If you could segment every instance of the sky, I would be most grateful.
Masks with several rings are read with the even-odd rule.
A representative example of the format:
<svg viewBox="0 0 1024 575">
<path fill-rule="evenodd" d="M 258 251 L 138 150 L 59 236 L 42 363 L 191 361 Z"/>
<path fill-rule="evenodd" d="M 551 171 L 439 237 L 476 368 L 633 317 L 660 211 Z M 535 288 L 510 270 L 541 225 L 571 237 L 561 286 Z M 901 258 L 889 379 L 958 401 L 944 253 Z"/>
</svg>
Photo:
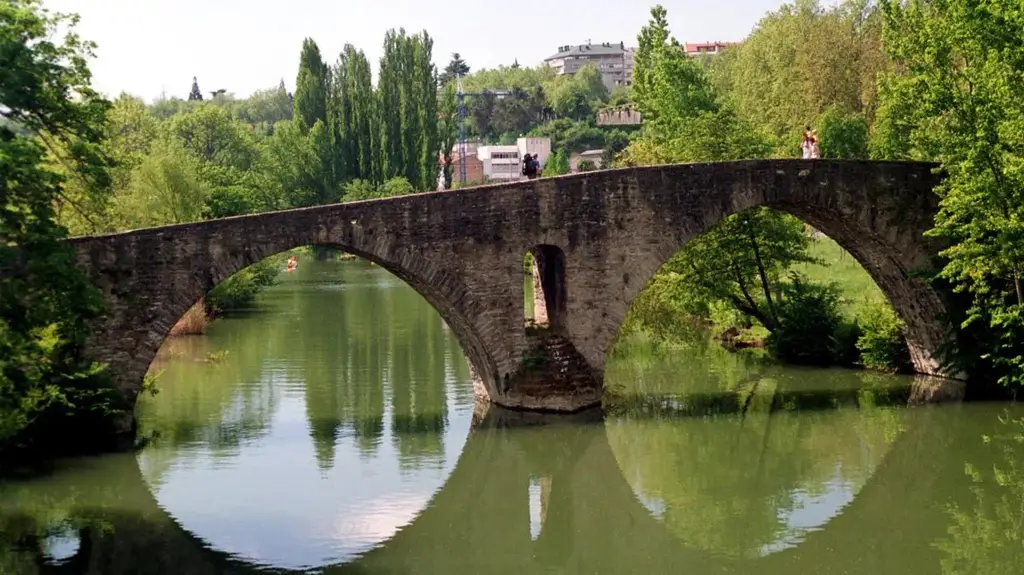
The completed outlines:
<svg viewBox="0 0 1024 575">
<path fill-rule="evenodd" d="M 500 4 L 488 2 L 433 2 L 420 0 L 43 0 L 45 8 L 80 14 L 79 35 L 98 44 L 97 59 L 91 64 L 95 88 L 112 98 L 124 91 L 150 101 L 162 95 L 186 97 L 194 75 L 205 93 L 223 88 L 241 98 L 283 80 L 290 91 L 294 88 L 302 39 L 313 37 L 327 61 L 333 63 L 347 42 L 364 51 L 376 69 L 386 30 L 403 27 L 411 33 L 425 29 L 434 39 L 434 62 L 442 69 L 454 51 L 460 53 L 473 70 L 511 64 L 516 60 L 524 66 L 536 65 L 557 51 L 559 45 L 624 41 L 627 46 L 636 44 L 636 36 L 649 17 L 650 6 L 660 3 L 667 9 L 671 31 L 680 42 L 741 41 L 765 14 L 779 7 L 783 0 L 516 0 Z"/>
</svg>

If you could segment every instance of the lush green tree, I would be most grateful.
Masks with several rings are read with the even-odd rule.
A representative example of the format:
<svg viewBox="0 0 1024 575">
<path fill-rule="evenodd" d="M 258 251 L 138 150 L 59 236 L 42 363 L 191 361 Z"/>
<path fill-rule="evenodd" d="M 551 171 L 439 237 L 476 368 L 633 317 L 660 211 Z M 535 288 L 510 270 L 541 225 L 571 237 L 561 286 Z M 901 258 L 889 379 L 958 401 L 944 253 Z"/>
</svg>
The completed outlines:
<svg viewBox="0 0 1024 575">
<path fill-rule="evenodd" d="M 199 176 L 199 160 L 189 153 L 179 141 L 172 139 L 163 139 L 156 144 L 152 152 L 133 170 L 128 190 L 116 197 L 121 218 L 121 227 L 128 229 L 198 221 L 202 218 L 209 190 Z"/>
<path fill-rule="evenodd" d="M 556 150 L 547 160 L 543 168 L 543 175 L 547 177 L 562 175 L 570 173 L 570 168 L 568 155 L 562 150 Z"/>
<path fill-rule="evenodd" d="M 418 136 L 416 146 L 418 151 L 414 184 L 417 190 L 423 191 L 434 188 L 437 180 L 437 160 L 440 149 L 438 114 L 439 110 L 438 97 L 438 83 L 436 70 L 432 62 L 432 53 L 433 41 L 425 31 L 414 37 L 413 48 L 414 65 L 413 70 L 414 89 L 412 93 L 416 103 L 417 117 L 415 132 Z"/>
<path fill-rule="evenodd" d="M 686 55 L 679 44 L 670 34 L 667 22 L 667 11 L 659 5 L 651 9 L 651 21 L 641 31 L 638 39 L 639 43 L 634 60 L 634 77 L 632 85 L 632 98 L 644 116 L 645 129 L 670 134 L 681 120 L 692 118 L 705 113 L 718 111 L 714 90 L 701 67 Z"/>
<path fill-rule="evenodd" d="M 776 140 L 778 153 L 795 156 L 803 127 L 813 122 L 831 106 L 861 114 L 870 122 L 877 106 L 876 76 L 889 66 L 881 45 L 881 17 L 876 4 L 861 0 L 847 0 L 826 9 L 816 0 L 796 0 L 765 16 L 742 45 L 732 47 L 710 61 L 709 72 L 719 90 L 741 116 L 763 128 L 768 135 Z"/>
<path fill-rule="evenodd" d="M 263 90 L 256 91 L 239 106 L 238 115 L 239 119 L 258 127 L 264 133 L 270 135 L 273 125 L 278 122 L 293 119 L 293 105 L 292 100 L 282 80 L 278 86 Z"/>
<path fill-rule="evenodd" d="M 416 190 L 412 184 L 406 179 L 402 177 L 395 177 L 379 185 L 373 183 L 365 180 L 353 180 L 347 183 L 342 197 L 344 201 L 354 201 L 383 198 L 414 193 Z"/>
<path fill-rule="evenodd" d="M 439 81 L 441 85 L 445 85 L 453 81 L 459 76 L 467 76 L 470 72 L 470 67 L 460 55 L 458 52 L 451 54 L 451 59 L 440 76 Z"/>
<path fill-rule="evenodd" d="M 596 164 L 592 160 L 588 159 L 581 159 L 577 164 L 577 172 L 584 172 L 593 171 L 597 169 Z"/>
<path fill-rule="evenodd" d="M 731 216 L 689 243 L 664 266 L 653 281 L 660 286 L 644 297 L 683 301 L 688 314 L 708 317 L 713 303 L 724 303 L 773 332 L 780 327 L 779 302 L 789 267 L 796 263 L 813 261 L 807 252 L 808 240 L 803 224 L 793 217 L 762 208 L 757 208 Z M 641 33 L 637 52 L 633 96 L 646 121 L 640 135 L 624 152 L 626 164 L 649 164 L 723 160 L 764 156 L 770 148 L 765 138 L 728 108 L 718 103 L 717 95 L 707 76 L 698 64 L 686 57 L 668 31 L 665 9 L 659 6 L 652 9 L 652 19 Z M 640 306 L 656 307 L 647 302 Z"/>
<path fill-rule="evenodd" d="M 496 101 L 491 121 L 495 132 L 502 135 L 509 135 L 505 140 L 512 140 L 526 133 L 537 124 L 542 111 L 535 97 L 528 92 L 520 88 L 514 88 L 510 94 Z"/>
<path fill-rule="evenodd" d="M 310 38 L 306 38 L 303 42 L 298 73 L 296 83 L 296 90 L 294 100 L 294 117 L 301 122 L 305 130 L 310 130 L 317 120 L 327 124 L 327 104 L 329 88 L 329 69 L 323 60 L 318 45 Z"/>
<path fill-rule="evenodd" d="M 821 157 L 829 159 L 867 159 L 869 155 L 869 126 L 866 119 L 861 114 L 854 112 L 844 112 L 836 106 L 830 106 L 816 123 L 820 146 Z"/>
<path fill-rule="evenodd" d="M 439 118 L 438 133 L 445 189 L 450 189 L 452 185 L 453 169 L 453 150 L 457 140 L 459 121 L 455 85 L 447 84 L 443 87 L 439 105 Z"/>
<path fill-rule="evenodd" d="M 558 77 L 555 70 L 544 64 L 534 67 L 520 67 L 502 66 L 492 69 L 481 69 L 471 74 L 464 79 L 465 91 L 479 93 L 485 91 L 507 91 L 516 88 L 529 92 L 540 86 L 545 86 L 552 82 L 557 81 Z"/>
<path fill-rule="evenodd" d="M 497 101 L 495 94 L 485 89 L 479 96 L 473 96 L 468 99 L 468 112 L 477 135 L 486 142 L 491 140 L 494 134 L 494 119 Z"/>
<path fill-rule="evenodd" d="M 345 85 L 340 94 L 344 100 L 342 107 L 344 112 L 346 148 L 342 148 L 346 159 L 347 172 L 350 177 L 369 179 L 376 181 L 381 180 L 378 142 L 379 134 L 376 101 L 371 79 L 370 65 L 364 53 L 347 43 L 339 61 L 337 81 Z"/>
<path fill-rule="evenodd" d="M 402 72 L 402 47 L 404 43 L 404 30 L 400 36 L 395 30 L 389 30 L 385 36 L 383 54 L 380 61 L 377 98 L 380 114 L 380 128 L 379 132 L 380 146 L 381 176 L 385 179 L 404 174 L 405 166 L 402 142 Z"/>
<path fill-rule="evenodd" d="M 937 190 L 942 199 L 933 234 L 950 243 L 942 255 L 949 260 L 941 274 L 970 297 L 971 305 L 963 327 L 980 327 L 989 339 L 981 358 L 996 368 L 1003 384 L 1024 384 L 1024 289 L 1021 277 L 1024 260 L 1024 138 L 1024 78 L 1024 9 L 1017 1 L 999 0 L 981 4 L 965 0 L 913 1 L 901 2 L 884 1 L 886 49 L 900 72 L 889 76 L 885 94 L 893 123 L 904 128 L 891 131 L 891 142 L 908 144 L 915 152 L 941 161 L 946 176 Z"/>
<path fill-rule="evenodd" d="M 197 79 L 198 78 L 194 77 L 190 92 L 188 97 L 188 101 L 202 101 L 203 97 L 202 93 L 198 85 Z"/>
<path fill-rule="evenodd" d="M 37 0 L 11 0 L 0 5 L 0 50 L 5 64 L 0 69 L 0 118 L 0 170 L 4 209 L 0 211 L 0 345 L 0 452 L 7 452 L 13 445 L 31 443 L 44 435 L 62 435 L 63 448 L 83 437 L 82 433 L 67 435 L 82 413 L 107 416 L 116 398 L 105 386 L 99 367 L 81 357 L 88 322 L 100 312 L 99 293 L 74 266 L 72 249 L 60 242 L 67 231 L 55 222 L 54 205 L 62 197 L 65 179 L 45 163 L 46 147 L 64 143 L 57 160 L 73 168 L 96 194 L 108 193 L 107 162 L 101 146 L 108 103 L 91 88 L 87 62 L 94 46 L 76 35 L 77 17 L 44 11 Z"/>
<path fill-rule="evenodd" d="M 562 150 L 569 154 L 595 149 L 600 149 L 605 146 L 606 138 L 610 133 L 587 123 L 560 118 L 539 126 L 531 131 L 528 135 L 549 137 L 551 140 L 552 150 Z"/>
</svg>

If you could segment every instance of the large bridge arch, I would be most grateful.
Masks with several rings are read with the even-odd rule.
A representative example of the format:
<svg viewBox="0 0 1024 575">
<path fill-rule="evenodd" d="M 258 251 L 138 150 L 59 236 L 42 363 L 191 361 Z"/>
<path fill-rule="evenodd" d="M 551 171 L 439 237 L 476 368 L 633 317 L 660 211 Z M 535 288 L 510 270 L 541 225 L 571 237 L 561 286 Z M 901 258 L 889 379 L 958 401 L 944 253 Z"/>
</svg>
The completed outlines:
<svg viewBox="0 0 1024 575">
<path fill-rule="evenodd" d="M 630 305 L 660 266 L 689 241 L 731 214 L 762 205 L 793 214 L 830 236 L 854 256 L 871 275 L 907 325 L 907 337 L 916 369 L 925 374 L 943 375 L 938 353 L 948 337 L 943 297 L 918 273 L 934 269 L 939 246 L 923 235 L 932 225 L 937 206 L 935 165 L 923 163 L 820 160 L 753 160 L 716 163 L 639 167 L 246 216 L 70 240 L 78 251 L 78 262 L 101 288 L 111 311 L 97 323 L 89 347 L 94 358 L 111 364 L 117 383 L 132 403 L 154 353 L 176 319 L 203 294 L 234 272 L 275 253 L 303 245 L 332 245 L 374 261 L 411 285 L 435 307 L 456 334 L 474 370 L 477 392 L 506 407 L 570 411 L 598 403 L 600 389 L 551 386 L 531 387 L 517 376 L 526 368 L 529 343 L 523 328 L 523 254 L 539 245 L 553 246 L 564 254 L 564 317 L 558 330 L 600 383 L 608 353 Z M 131 419 L 124 420 L 123 431 L 131 430 Z"/>
<path fill-rule="evenodd" d="M 575 323 L 574 336 L 591 333 L 590 342 L 573 341 L 594 367 L 602 367 L 628 309 L 662 265 L 689 242 L 729 216 L 761 205 L 793 215 L 829 236 L 854 257 L 869 274 L 907 326 L 906 337 L 915 371 L 929 375 L 946 375 L 939 352 L 950 337 L 949 325 L 945 323 L 946 303 L 926 277 L 935 270 L 939 244 L 923 235 L 932 226 L 939 199 L 933 190 L 938 181 L 933 164 L 896 162 L 773 160 L 667 166 L 658 172 L 643 170 L 627 185 L 650 191 L 644 194 L 649 202 L 636 211 L 637 217 L 629 226 L 641 231 L 643 250 L 634 242 L 628 251 L 599 258 L 584 252 L 582 258 L 570 258 L 570 294 L 579 289 L 579 284 L 603 284 L 608 296 L 595 327 Z M 578 301 L 570 303 L 570 315 L 577 315 L 590 304 Z M 586 271 L 601 266 L 612 268 L 592 275 Z M 595 175 L 602 178 L 613 178 L 618 170 Z"/>
<path fill-rule="evenodd" d="M 108 304 L 108 311 L 89 342 L 89 352 L 109 363 L 114 383 L 133 409 L 147 371 L 174 324 L 204 295 L 234 274 L 269 257 L 299 247 L 313 245 L 337 248 L 375 263 L 402 280 L 428 301 L 451 329 L 476 373 L 495 373 L 495 366 L 487 344 L 465 312 L 479 308 L 472 293 L 452 274 L 429 257 L 410 248 L 395 247 L 384 227 L 360 226 L 358 218 L 342 229 L 315 221 L 306 229 L 300 224 L 271 230 L 272 222 L 255 226 L 244 218 L 219 219 L 227 230 L 195 223 L 77 240 L 79 264 L 88 269 Z M 134 415 L 129 412 L 120 423 L 122 432 L 134 430 Z M 483 394 L 493 379 L 477 379 Z"/>
</svg>

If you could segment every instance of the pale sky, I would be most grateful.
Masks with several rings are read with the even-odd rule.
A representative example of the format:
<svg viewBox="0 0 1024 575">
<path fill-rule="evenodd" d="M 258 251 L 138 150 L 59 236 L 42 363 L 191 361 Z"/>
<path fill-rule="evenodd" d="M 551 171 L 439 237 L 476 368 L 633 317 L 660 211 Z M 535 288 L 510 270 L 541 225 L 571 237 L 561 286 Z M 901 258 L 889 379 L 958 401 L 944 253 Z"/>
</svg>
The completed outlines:
<svg viewBox="0 0 1024 575">
<path fill-rule="evenodd" d="M 422 0 L 375 0 L 371 2 L 321 0 L 44 0 L 44 5 L 53 10 L 81 14 L 80 35 L 99 44 L 96 61 L 92 63 L 95 87 L 112 98 L 125 91 L 151 101 L 164 92 L 169 96 L 186 97 L 194 75 L 204 93 L 223 88 L 242 98 L 259 89 L 274 86 L 283 78 L 289 90 L 293 90 L 302 41 L 306 36 L 314 38 L 328 62 L 333 64 L 346 42 L 364 50 L 376 70 L 386 29 L 403 27 L 412 33 L 425 29 L 434 38 L 434 62 L 442 69 L 453 52 L 459 52 L 473 70 L 512 63 L 516 58 L 524 66 L 535 65 L 556 52 L 559 45 L 624 41 L 627 46 L 636 44 L 636 35 L 648 19 L 650 6 L 660 3 L 667 8 L 671 30 L 679 41 L 742 40 L 762 16 L 781 5 L 783 0 L 515 0 L 508 2 L 429 2 Z"/>
</svg>

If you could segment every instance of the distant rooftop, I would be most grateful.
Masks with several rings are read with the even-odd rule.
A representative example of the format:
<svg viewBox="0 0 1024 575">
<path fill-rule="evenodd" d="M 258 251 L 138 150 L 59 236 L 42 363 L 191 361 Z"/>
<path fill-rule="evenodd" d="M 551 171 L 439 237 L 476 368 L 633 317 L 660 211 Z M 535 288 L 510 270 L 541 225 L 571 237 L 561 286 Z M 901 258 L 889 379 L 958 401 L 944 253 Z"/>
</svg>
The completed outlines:
<svg viewBox="0 0 1024 575">
<path fill-rule="evenodd" d="M 684 43 L 683 48 L 684 52 L 688 54 L 692 54 L 704 52 L 716 52 L 723 48 L 742 44 L 740 42 L 708 41 L 710 42 L 694 43 Z"/>
<path fill-rule="evenodd" d="M 615 43 L 604 42 L 606 43 L 594 44 L 590 43 L 578 45 L 570 45 L 560 46 L 556 54 L 545 59 L 547 61 L 574 56 L 610 56 L 621 55 L 627 50 L 623 42 Z"/>
</svg>

